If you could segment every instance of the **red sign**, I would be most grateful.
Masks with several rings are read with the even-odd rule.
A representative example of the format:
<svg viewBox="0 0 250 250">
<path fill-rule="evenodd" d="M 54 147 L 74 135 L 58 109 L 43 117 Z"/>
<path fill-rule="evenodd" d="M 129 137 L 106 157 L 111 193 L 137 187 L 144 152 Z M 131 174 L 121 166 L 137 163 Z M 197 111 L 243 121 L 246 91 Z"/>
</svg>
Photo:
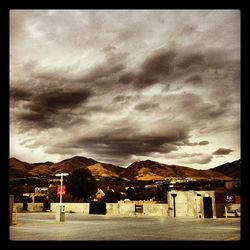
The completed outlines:
<svg viewBox="0 0 250 250">
<path fill-rule="evenodd" d="M 66 186 L 64 185 L 62 185 L 62 195 L 65 195 L 66 193 Z M 60 190 L 61 186 L 59 185 L 58 184 L 57 191 L 57 195 L 60 195 Z"/>
<path fill-rule="evenodd" d="M 237 204 L 241 204 L 241 196 L 236 195 L 235 198 L 235 203 Z"/>
</svg>

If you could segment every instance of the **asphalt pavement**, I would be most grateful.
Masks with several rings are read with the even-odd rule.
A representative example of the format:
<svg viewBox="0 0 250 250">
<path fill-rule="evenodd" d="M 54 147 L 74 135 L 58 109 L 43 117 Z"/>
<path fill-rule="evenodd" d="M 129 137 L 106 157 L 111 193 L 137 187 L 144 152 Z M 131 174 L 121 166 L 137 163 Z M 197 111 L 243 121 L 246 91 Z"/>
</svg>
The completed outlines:
<svg viewBox="0 0 250 250">
<path fill-rule="evenodd" d="M 174 218 L 155 216 L 120 216 L 98 215 L 86 215 L 79 213 L 66 213 L 64 222 L 57 222 L 55 213 L 52 212 L 36 213 L 18 213 L 17 224 L 10 226 L 10 240 L 32 241 L 41 240 L 60 240 L 103 241 L 128 241 L 132 240 L 145 241 L 230 241 L 236 241 L 240 240 L 240 218 L 231 218 L 205 219 L 181 217 Z"/>
</svg>

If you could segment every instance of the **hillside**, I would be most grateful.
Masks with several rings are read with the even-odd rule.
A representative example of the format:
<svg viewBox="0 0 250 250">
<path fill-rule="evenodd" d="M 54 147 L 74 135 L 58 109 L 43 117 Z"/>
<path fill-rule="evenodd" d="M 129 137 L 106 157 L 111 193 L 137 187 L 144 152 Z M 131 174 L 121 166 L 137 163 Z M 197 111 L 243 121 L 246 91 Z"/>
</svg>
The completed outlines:
<svg viewBox="0 0 250 250">
<path fill-rule="evenodd" d="M 148 160 L 144 161 L 141 161 L 133 163 L 120 174 L 128 179 L 137 180 L 142 180 L 146 181 L 153 180 L 162 180 L 166 177 L 176 177 L 185 178 L 187 177 L 197 179 L 209 179 L 207 178 L 215 179 L 219 179 L 226 180 L 231 178 L 220 173 L 216 171 L 210 170 L 197 170 L 192 168 L 181 166 L 164 164 Z"/>
<path fill-rule="evenodd" d="M 51 173 L 56 174 L 54 173 L 58 173 L 65 172 L 70 173 L 75 169 L 79 167 L 87 167 L 91 165 L 93 165 L 97 163 L 98 162 L 92 159 L 79 156 L 74 156 L 76 157 L 69 158 L 54 164 L 50 166 Z"/>
<path fill-rule="evenodd" d="M 10 176 L 18 177 L 22 177 L 28 175 L 28 174 L 32 167 L 28 163 L 24 162 L 21 161 L 13 157 L 9 160 L 10 173 L 9 171 Z"/>
<path fill-rule="evenodd" d="M 31 176 L 48 175 L 52 175 L 63 172 L 72 173 L 73 170 L 77 168 L 88 168 L 91 172 L 93 176 L 97 176 L 108 177 L 108 176 L 115 177 L 119 177 L 120 172 L 124 171 L 124 168 L 109 164 L 98 162 L 92 159 L 79 156 L 76 156 L 56 163 L 48 162 L 40 163 L 36 163 L 30 164 L 26 162 L 23 162 L 15 158 L 10 158 L 10 177 L 26 177 Z"/>
<path fill-rule="evenodd" d="M 224 164 L 211 169 L 212 170 L 223 174 L 235 179 L 240 179 L 241 173 L 241 160 L 237 160 L 230 163 L 226 163 Z"/>
<path fill-rule="evenodd" d="M 45 175 L 52 175 L 63 172 L 72 173 L 73 170 L 77 168 L 86 168 L 90 170 L 93 176 L 100 177 L 108 177 L 125 178 L 131 180 L 151 181 L 154 180 L 162 180 L 167 177 L 176 177 L 185 178 L 187 177 L 195 179 L 212 179 L 229 180 L 233 178 L 238 178 L 240 169 L 239 160 L 232 163 L 228 163 L 212 169 L 204 170 L 199 170 L 188 167 L 175 165 L 169 165 L 149 160 L 134 162 L 126 168 L 121 167 L 96 161 L 96 160 L 79 156 L 76 156 L 56 163 L 49 162 L 28 164 L 30 163 L 20 161 L 15 158 L 10 158 L 10 177 L 21 177 Z"/>
<path fill-rule="evenodd" d="M 105 165 L 100 163 L 97 163 L 93 165 L 87 167 L 91 172 L 93 176 L 110 177 L 119 177 L 119 174 L 114 171 L 113 172 L 110 168 L 109 170 Z"/>
</svg>

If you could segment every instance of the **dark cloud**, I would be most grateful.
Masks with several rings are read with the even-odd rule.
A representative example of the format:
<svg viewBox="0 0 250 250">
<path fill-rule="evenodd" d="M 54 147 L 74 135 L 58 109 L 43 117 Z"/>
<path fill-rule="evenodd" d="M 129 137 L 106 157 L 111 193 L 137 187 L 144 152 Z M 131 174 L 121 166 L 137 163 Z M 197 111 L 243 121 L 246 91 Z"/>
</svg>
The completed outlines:
<svg viewBox="0 0 250 250">
<path fill-rule="evenodd" d="M 160 106 L 159 105 L 158 103 L 146 102 L 142 102 L 138 104 L 133 108 L 136 110 L 140 111 L 149 110 L 149 109 L 151 110 L 156 108 Z"/>
<path fill-rule="evenodd" d="M 119 96 L 114 97 L 112 101 L 112 102 L 117 103 L 125 103 L 129 102 L 129 101 L 134 99 L 135 97 L 128 95 L 129 96 L 123 95 L 117 95 Z"/>
<path fill-rule="evenodd" d="M 10 90 L 10 96 L 11 100 L 16 101 L 25 100 L 29 100 L 33 97 L 32 96 L 31 92 L 25 89 L 23 89 L 12 87 Z"/>
<path fill-rule="evenodd" d="M 145 59 L 145 60 L 142 64 L 139 72 L 136 76 L 135 82 L 136 86 L 141 87 L 143 87 L 151 85 L 155 83 L 163 77 L 171 75 L 174 69 L 174 67 L 173 62 L 176 55 L 176 51 L 175 50 L 171 50 L 161 49 L 163 50 L 155 51 L 154 54 Z"/>
<path fill-rule="evenodd" d="M 79 121 L 78 117 L 71 114 L 72 110 L 83 104 L 85 104 L 91 96 L 91 92 L 87 90 L 72 90 L 54 89 L 46 92 L 38 93 L 34 94 L 29 102 L 24 105 L 25 110 L 20 109 L 16 115 L 17 119 L 22 122 L 19 126 L 26 127 L 32 125 L 33 128 L 38 128 L 61 127 L 67 124 L 71 124 L 75 121 Z M 69 119 L 63 123 L 60 123 L 67 118 Z"/>
<path fill-rule="evenodd" d="M 209 143 L 209 141 L 203 141 L 199 142 L 199 145 L 208 145 Z"/>
<path fill-rule="evenodd" d="M 159 83 L 166 85 L 168 90 L 181 87 L 172 82 L 178 80 L 187 84 L 200 85 L 203 81 L 203 74 L 210 69 L 214 69 L 214 79 L 217 79 L 220 71 L 229 73 L 224 73 L 219 77 L 226 78 L 231 74 L 232 78 L 239 74 L 233 72 L 239 72 L 237 62 L 229 62 L 223 59 L 223 55 L 227 54 L 227 51 L 219 51 L 220 56 L 214 56 L 215 50 L 208 49 L 201 52 L 197 51 L 193 48 L 178 47 L 172 48 L 164 48 L 156 50 L 150 53 L 142 62 L 138 63 L 135 67 L 128 69 L 130 54 L 126 52 L 119 52 L 113 49 L 111 45 L 106 47 L 107 52 L 103 61 L 97 64 L 85 72 L 81 70 L 75 74 L 74 67 L 62 69 L 37 69 L 32 74 L 34 80 L 39 80 L 59 86 L 62 82 L 65 85 L 75 83 L 86 83 L 91 88 L 96 90 L 96 93 L 101 93 L 117 87 L 118 84 L 132 86 L 137 89 L 144 88 Z"/>
<path fill-rule="evenodd" d="M 126 60 L 129 55 L 129 53 L 125 52 L 114 52 L 112 51 L 106 54 L 106 63 L 109 65 L 114 65 L 112 66 L 118 65 L 122 65 L 126 66 L 125 65 Z"/>
<path fill-rule="evenodd" d="M 239 42 L 240 16 L 232 11 L 187 11 L 146 11 L 129 10 L 121 11 L 105 10 L 33 11 L 15 10 L 10 13 L 11 17 L 10 28 L 11 41 L 10 52 L 11 72 L 10 107 L 13 138 L 30 139 L 37 142 L 32 145 L 33 149 L 39 147 L 46 148 L 46 153 L 57 154 L 79 154 L 98 158 L 109 159 L 114 163 L 142 156 L 153 156 L 165 158 L 165 154 L 176 154 L 176 160 L 182 155 L 191 164 L 208 164 L 212 159 L 229 154 L 234 150 L 221 148 L 210 155 L 198 154 L 196 150 L 205 150 L 211 139 L 215 145 L 219 145 L 214 138 L 221 140 L 218 130 L 227 133 L 235 144 L 238 138 L 239 125 L 240 75 L 240 46 Z M 184 154 L 185 146 L 194 146 L 193 152 L 189 147 L 190 154 Z M 25 140 L 23 146 L 31 145 L 32 140 Z M 27 135 L 32 129 L 34 137 Z M 230 143 L 226 147 L 233 148 Z M 49 143 L 43 138 L 50 139 Z"/>
<path fill-rule="evenodd" d="M 101 156 L 105 155 L 114 156 L 114 159 L 118 157 L 129 157 L 133 155 L 148 155 L 153 152 L 166 153 L 179 149 L 175 145 L 167 142 L 168 140 L 163 137 L 157 137 L 145 136 L 141 137 L 137 136 L 138 137 L 129 138 L 123 137 L 125 138 L 89 138 L 77 139 L 75 142 L 78 148 L 82 148 L 82 149 L 86 148 L 90 150 L 96 154 Z"/>
<path fill-rule="evenodd" d="M 70 109 L 75 108 L 81 104 L 86 103 L 89 97 L 91 97 L 91 92 L 87 90 L 66 90 L 56 89 L 54 90 L 48 90 L 50 91 L 44 93 L 40 93 L 35 96 L 34 97 L 31 103 L 30 102 L 27 106 L 30 110 L 39 111 L 52 113 L 56 113 L 62 109 Z"/>
<path fill-rule="evenodd" d="M 103 48 L 102 51 L 105 52 L 109 52 L 117 49 L 116 48 L 115 46 L 107 46 Z"/>
<path fill-rule="evenodd" d="M 81 116 L 74 115 L 71 111 L 64 111 L 53 114 L 46 113 L 42 112 L 27 111 L 27 112 L 23 111 L 19 111 L 16 115 L 18 122 L 16 122 L 16 124 L 20 132 L 30 131 L 31 133 L 31 129 L 33 130 L 32 134 L 36 133 L 35 134 L 39 131 L 43 131 L 52 128 L 60 128 L 64 130 L 68 129 L 71 126 L 82 124 L 87 124 L 88 120 L 85 118 Z"/>
<path fill-rule="evenodd" d="M 65 147 L 65 142 L 60 142 L 57 140 L 47 146 L 46 152 L 53 153 L 59 152 L 67 154 L 68 150 L 76 152 L 89 152 L 94 157 L 98 159 L 112 159 L 112 164 L 118 164 L 126 162 L 128 164 L 134 155 L 141 156 L 147 156 L 154 153 L 166 154 L 170 152 L 178 150 L 177 142 L 186 139 L 188 136 L 188 127 L 184 125 L 180 126 L 177 124 L 173 124 L 170 126 L 163 126 L 160 128 L 157 122 L 158 129 L 151 133 L 140 131 L 140 128 L 131 126 L 129 127 L 115 126 L 106 127 L 105 129 L 95 130 L 95 133 L 89 134 L 79 133 L 67 138 L 67 147 Z"/>
<path fill-rule="evenodd" d="M 46 115 L 43 113 L 27 112 L 20 112 L 22 113 L 18 114 L 19 119 L 25 121 L 29 122 L 33 122 L 37 123 L 42 122 L 46 119 Z"/>
<path fill-rule="evenodd" d="M 232 78 L 238 75 L 239 70 L 237 70 L 239 62 L 227 61 L 226 56 L 229 52 L 225 49 L 214 49 L 196 50 L 195 46 L 190 48 L 179 46 L 181 47 L 170 48 L 164 48 L 153 51 L 150 55 L 136 67 L 132 70 L 125 72 L 120 72 L 118 83 L 124 84 L 128 84 L 132 83 L 135 88 L 144 88 L 159 83 L 169 85 L 169 82 L 175 81 L 179 79 L 187 84 L 191 84 L 195 85 L 203 83 L 203 74 L 204 76 L 208 70 L 214 70 L 214 78 L 217 79 L 219 70 L 227 72 L 237 72 L 232 74 Z M 226 79 L 229 75 L 229 73 L 224 73 L 224 75 L 220 75 L 221 79 Z"/>
<path fill-rule="evenodd" d="M 31 131 L 32 129 L 37 131 L 37 130 L 53 128 L 54 127 L 58 127 L 59 123 L 63 121 L 62 120 L 61 117 L 55 116 L 53 118 L 49 115 L 47 115 L 41 112 L 27 112 L 23 111 L 25 112 L 18 112 L 18 114 L 16 115 L 19 121 L 19 123 L 17 123 L 17 127 L 19 128 L 19 131 L 23 132 L 28 130 Z M 20 122 L 21 120 L 21 124 Z"/>
<path fill-rule="evenodd" d="M 179 103 L 176 104 L 177 107 L 184 112 L 188 114 L 194 119 L 197 119 L 205 122 L 211 120 L 209 119 L 214 119 L 218 118 L 222 116 L 228 111 L 228 107 L 227 106 L 217 105 L 217 102 L 209 103 L 211 102 L 204 101 L 202 97 L 196 94 L 184 93 L 179 96 L 179 97 L 176 97 L 176 101 L 178 99 Z"/>
<path fill-rule="evenodd" d="M 197 66 L 201 67 L 200 66 L 205 64 L 204 56 L 198 53 L 193 53 L 195 54 L 188 54 L 184 56 L 184 57 L 178 65 L 180 67 L 183 69 L 186 69 L 193 66 Z"/>
<path fill-rule="evenodd" d="M 188 128 L 184 126 L 173 125 L 171 126 L 166 125 L 166 128 L 149 133 L 137 130 L 140 128 L 126 127 L 119 127 L 121 128 L 111 127 L 104 131 L 105 130 L 96 131 L 95 135 L 89 136 L 87 135 L 83 136 L 79 135 L 75 136 L 68 140 L 68 147 L 72 149 L 87 151 L 89 151 L 99 157 L 113 157 L 113 162 L 117 161 L 121 156 L 123 159 L 128 159 L 134 155 L 143 156 L 148 156 L 152 153 L 159 152 L 157 153 L 166 154 L 170 152 L 178 150 L 177 142 L 184 140 L 188 137 Z M 61 146 L 61 142 L 50 146 L 50 152 L 52 152 L 54 147 L 54 152 L 56 152 L 57 148 Z"/>
<path fill-rule="evenodd" d="M 42 105 L 47 110 L 54 110 L 72 108 L 78 107 L 77 106 L 82 103 L 85 103 L 90 96 L 92 96 L 90 92 L 86 90 L 78 90 L 62 91 L 58 90 L 60 91 L 55 91 L 47 93 L 43 93 L 43 94 L 37 96 L 37 103 Z"/>
<path fill-rule="evenodd" d="M 128 72 L 121 74 L 119 78 L 118 82 L 124 84 L 128 84 L 134 80 L 135 78 L 135 74 L 131 72 Z"/>
<path fill-rule="evenodd" d="M 220 148 L 214 152 L 213 151 L 213 155 L 227 155 L 234 151 L 234 150 L 224 148 Z"/>
<path fill-rule="evenodd" d="M 196 75 L 189 77 L 185 82 L 185 83 L 198 84 L 202 83 L 203 82 L 202 77 L 198 75 Z"/>
<path fill-rule="evenodd" d="M 173 67 L 172 68 L 173 61 L 176 56 L 176 51 L 172 50 L 161 50 L 158 52 L 154 52 L 156 53 L 152 56 L 146 59 L 142 65 L 143 74 L 144 73 L 153 74 L 168 75 L 172 73 Z"/>
</svg>

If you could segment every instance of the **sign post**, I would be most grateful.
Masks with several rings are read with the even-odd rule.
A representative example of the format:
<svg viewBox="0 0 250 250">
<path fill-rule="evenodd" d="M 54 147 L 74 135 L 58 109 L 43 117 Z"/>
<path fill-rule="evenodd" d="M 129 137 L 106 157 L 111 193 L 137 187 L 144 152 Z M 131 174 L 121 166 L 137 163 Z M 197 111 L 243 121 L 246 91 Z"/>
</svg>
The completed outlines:
<svg viewBox="0 0 250 250">
<path fill-rule="evenodd" d="M 67 176 L 70 174 L 66 173 L 60 173 L 62 174 L 57 174 L 54 176 L 60 176 L 61 178 L 60 183 L 61 181 L 60 186 L 60 198 L 59 209 L 57 211 L 56 216 L 56 220 L 59 221 L 65 221 L 65 210 L 62 204 L 62 200 L 63 188 L 63 176 Z M 65 187 L 64 190 L 65 192 Z"/>
</svg>

